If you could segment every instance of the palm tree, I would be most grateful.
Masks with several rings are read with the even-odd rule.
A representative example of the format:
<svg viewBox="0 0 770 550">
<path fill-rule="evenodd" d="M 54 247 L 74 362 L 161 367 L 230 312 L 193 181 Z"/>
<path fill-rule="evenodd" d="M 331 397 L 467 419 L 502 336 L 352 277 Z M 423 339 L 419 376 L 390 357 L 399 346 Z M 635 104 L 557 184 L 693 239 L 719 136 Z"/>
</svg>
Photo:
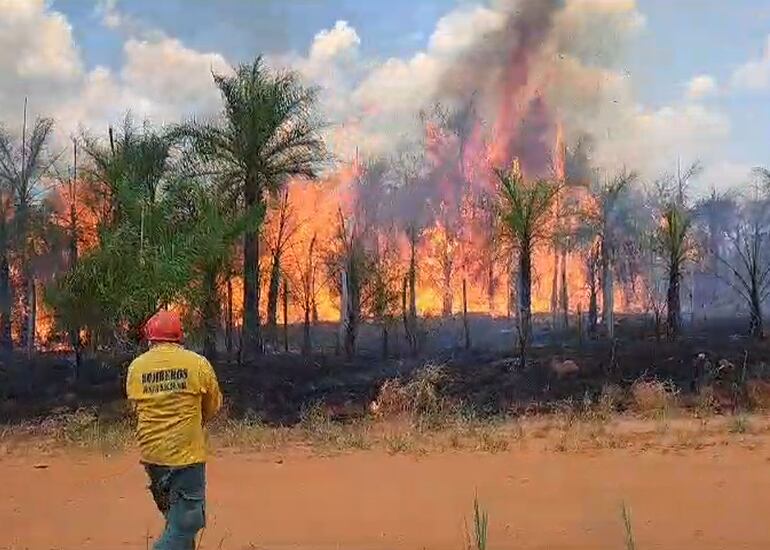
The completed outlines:
<svg viewBox="0 0 770 550">
<path fill-rule="evenodd" d="M 190 182 L 176 185 L 171 191 L 169 198 L 178 205 L 175 210 L 184 211 L 177 225 L 194 236 L 191 260 L 192 268 L 184 297 L 193 310 L 200 313 L 203 330 L 203 354 L 210 359 L 215 359 L 217 352 L 217 337 L 221 325 L 222 309 L 220 288 L 229 274 L 234 252 L 234 243 L 247 230 L 261 223 L 264 210 L 260 208 L 254 209 L 246 215 L 233 215 L 227 204 L 223 203 L 209 184 Z"/>
<path fill-rule="evenodd" d="M 681 330 L 681 310 L 680 289 L 683 267 L 693 250 L 693 245 L 690 238 L 690 232 L 692 225 L 692 220 L 688 211 L 677 202 L 671 202 L 663 207 L 661 225 L 658 230 L 658 242 L 665 259 L 668 277 L 668 286 L 666 302 L 667 306 L 667 323 L 670 338 L 676 338 Z"/>
<path fill-rule="evenodd" d="M 119 223 L 129 214 L 128 209 L 137 204 L 154 204 L 159 198 L 159 193 L 171 169 L 171 151 L 172 143 L 169 136 L 153 128 L 146 121 L 140 128 L 135 124 L 130 113 L 127 113 L 117 134 L 110 126 L 108 143 L 87 135 L 83 135 L 84 150 L 91 163 L 83 171 L 91 190 L 90 196 L 95 199 L 92 208 L 99 210 L 98 214 L 100 230 Z"/>
<path fill-rule="evenodd" d="M 172 214 L 170 199 L 164 195 L 174 187 L 171 167 L 171 144 L 167 136 L 153 128 L 147 123 L 140 127 L 135 126 L 130 115 L 126 115 L 120 130 L 116 133 L 110 128 L 108 142 L 84 135 L 82 141 L 88 162 L 82 171 L 89 198 L 94 200 L 92 207 L 98 215 L 99 248 L 87 257 L 80 259 L 72 271 L 58 283 L 56 292 L 49 292 L 49 299 L 68 326 L 88 326 L 96 337 L 107 334 L 123 321 L 128 321 L 130 336 L 138 339 L 143 321 L 156 310 L 159 295 L 164 300 L 175 292 L 165 281 L 185 279 L 182 273 L 171 274 L 170 265 L 181 265 L 181 255 L 188 252 L 177 246 L 182 237 L 174 233 L 167 220 Z"/>
<path fill-rule="evenodd" d="M 279 191 L 289 177 L 316 177 L 319 163 L 325 156 L 323 142 L 319 134 L 320 122 L 315 115 L 317 90 L 302 86 L 295 72 L 271 72 L 259 57 L 252 63 L 239 66 L 233 76 L 215 74 L 214 79 L 224 101 L 223 119 L 217 124 L 203 124 L 193 121 L 178 127 L 175 133 L 181 138 L 189 139 L 202 164 L 202 170 L 218 179 L 224 194 L 239 208 L 247 212 L 263 206 L 267 194 Z M 247 231 L 244 236 L 243 268 L 244 288 L 243 353 L 248 358 L 261 351 L 261 334 L 259 314 L 259 226 Z"/>
<path fill-rule="evenodd" d="M 535 246 L 538 242 L 548 237 L 547 229 L 543 223 L 550 213 L 555 199 L 560 189 L 560 183 L 549 180 L 537 180 L 530 183 L 524 181 L 516 163 L 508 172 L 496 168 L 495 172 L 501 184 L 500 191 L 501 201 L 500 216 L 503 227 L 518 252 L 518 324 L 520 349 L 523 359 L 531 334 L 531 298 L 532 276 L 532 257 Z"/>
<path fill-rule="evenodd" d="M 47 145 L 53 130 L 53 120 L 49 118 L 37 118 L 27 136 L 27 104 L 25 99 L 21 144 L 17 142 L 5 129 L 0 128 L 0 179 L 10 197 L 11 219 L 4 217 L 2 243 L 0 247 L 0 302 L 2 315 L 4 319 L 9 292 L 4 281 L 5 264 L 9 263 L 8 252 L 13 251 L 18 259 L 21 278 L 20 310 L 21 344 L 29 353 L 33 349 L 35 336 L 36 286 L 33 259 L 35 255 L 33 232 L 40 224 L 40 216 L 44 215 L 41 205 L 41 199 L 44 195 L 43 180 L 49 175 L 54 159 L 47 154 Z"/>
</svg>

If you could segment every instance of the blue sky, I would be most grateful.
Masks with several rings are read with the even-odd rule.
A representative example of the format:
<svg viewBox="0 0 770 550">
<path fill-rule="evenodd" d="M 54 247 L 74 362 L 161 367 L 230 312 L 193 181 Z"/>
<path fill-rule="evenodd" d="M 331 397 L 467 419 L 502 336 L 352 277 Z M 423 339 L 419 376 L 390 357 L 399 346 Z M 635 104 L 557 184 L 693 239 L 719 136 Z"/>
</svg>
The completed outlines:
<svg viewBox="0 0 770 550">
<path fill-rule="evenodd" d="M 629 63 L 635 75 L 636 90 L 640 99 L 648 105 L 665 105 L 676 101 L 682 94 L 683 84 L 696 74 L 710 74 L 723 84 L 728 81 L 734 70 L 749 59 L 760 56 L 770 29 L 770 2 L 760 0 L 639 0 L 639 9 L 646 16 L 647 26 L 631 50 Z M 770 162 L 767 144 L 770 133 L 770 107 L 768 94 L 726 93 L 710 100 L 713 104 L 726 112 L 736 129 L 729 144 L 729 155 L 737 162 Z"/>
<path fill-rule="evenodd" d="M 365 38 L 362 44 L 362 53 L 384 57 L 408 55 L 425 44 L 439 18 L 457 4 L 451 0 L 391 0 L 387 1 L 333 0 L 173 0 L 124 0 L 119 6 L 121 12 L 157 27 L 169 35 L 179 38 L 188 46 L 205 51 L 219 51 L 234 61 L 248 59 L 256 53 L 276 53 L 288 50 L 304 51 L 320 29 L 332 27 L 337 20 L 346 20 Z M 81 0 L 55 0 L 54 7 L 68 15 L 89 62 L 93 64 L 120 64 L 121 36 L 98 24 L 99 16 L 95 9 L 95 3 Z"/>
<path fill-rule="evenodd" d="M 66 111 L 90 114 L 94 102 L 116 94 L 124 104 L 138 103 L 140 109 L 153 102 L 152 92 L 163 88 L 162 74 L 148 76 L 160 81 L 154 89 L 138 92 L 124 81 L 130 78 L 142 78 L 147 66 L 134 66 L 135 74 L 125 76 L 126 45 L 130 40 L 152 42 L 170 38 L 197 54 L 215 54 L 204 59 L 213 66 L 223 61 L 231 63 L 250 59 L 257 53 L 305 56 L 319 31 L 333 28 L 338 21 L 346 21 L 354 34 L 357 55 L 371 65 L 395 57 L 406 62 L 417 52 L 426 50 L 438 22 L 460 5 L 487 4 L 484 0 L 99 0 L 26 0 L 39 6 L 38 22 L 59 11 L 71 31 L 69 56 L 78 58 L 80 86 L 74 94 L 92 97 L 88 110 L 80 104 Z M 666 121 L 675 120 L 672 129 L 697 142 L 699 131 L 712 132 L 708 148 L 691 147 L 694 155 L 704 151 L 705 161 L 721 168 L 713 178 L 730 172 L 731 178 L 757 164 L 770 165 L 766 145 L 770 139 L 770 53 L 764 53 L 770 32 L 770 2 L 763 0 L 636 0 L 635 9 L 646 21 L 630 41 L 621 66 L 632 78 L 634 102 L 649 116 L 646 124 L 661 134 L 667 133 Z M 762 61 L 753 71 L 768 75 L 767 85 L 735 86 L 735 72 L 751 61 Z M 688 82 L 703 74 L 701 93 L 688 96 Z M 632 0 L 565 0 L 571 2 L 634 4 Z M 107 25 L 105 15 L 111 13 L 121 16 L 119 24 Z M 38 82 L 27 79 L 20 84 L 26 93 Z M 186 99 L 195 92 L 193 85 L 178 95 Z M 695 117 L 689 134 L 677 126 L 688 124 Z M 110 75 L 92 72 L 97 67 L 106 67 Z M 0 112 L 3 107 L 3 90 L 0 84 Z M 660 135 L 652 135 L 647 141 L 660 141 Z M 145 53 L 150 60 L 155 52 L 148 49 Z M 0 47 L 4 29 L 0 20 Z M 347 93 L 340 87 L 338 95 Z"/>
</svg>

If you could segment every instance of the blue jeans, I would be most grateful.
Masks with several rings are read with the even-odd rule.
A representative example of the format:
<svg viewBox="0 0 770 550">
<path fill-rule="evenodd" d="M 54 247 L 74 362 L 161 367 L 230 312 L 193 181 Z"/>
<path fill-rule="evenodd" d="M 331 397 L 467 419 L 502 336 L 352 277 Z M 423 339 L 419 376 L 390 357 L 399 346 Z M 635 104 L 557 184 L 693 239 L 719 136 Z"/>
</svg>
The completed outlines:
<svg viewBox="0 0 770 550">
<path fill-rule="evenodd" d="M 143 464 L 150 480 L 150 490 L 157 506 L 166 519 L 165 529 L 160 538 L 154 543 L 153 550 L 194 550 L 196 534 L 205 526 L 205 464 L 198 464 L 182 467 L 173 467 Z"/>
</svg>

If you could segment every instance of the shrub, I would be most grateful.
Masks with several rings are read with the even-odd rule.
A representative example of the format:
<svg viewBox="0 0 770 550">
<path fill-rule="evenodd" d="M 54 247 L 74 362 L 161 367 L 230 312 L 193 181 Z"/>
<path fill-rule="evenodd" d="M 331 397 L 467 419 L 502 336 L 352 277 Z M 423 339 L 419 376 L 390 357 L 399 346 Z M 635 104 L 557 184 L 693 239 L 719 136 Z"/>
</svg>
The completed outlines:
<svg viewBox="0 0 770 550">
<path fill-rule="evenodd" d="M 631 391 L 634 408 L 637 412 L 645 416 L 650 416 L 655 417 L 667 415 L 677 404 L 677 392 L 672 384 L 658 381 L 637 381 L 632 386 Z"/>
<path fill-rule="evenodd" d="M 371 412 L 380 417 L 393 417 L 407 415 L 416 420 L 437 420 L 455 411 L 456 407 L 445 397 L 441 395 L 440 386 L 447 378 L 446 366 L 429 364 L 416 371 L 412 379 L 405 383 L 398 379 L 386 380 L 381 387 L 375 400 L 370 406 Z"/>
</svg>

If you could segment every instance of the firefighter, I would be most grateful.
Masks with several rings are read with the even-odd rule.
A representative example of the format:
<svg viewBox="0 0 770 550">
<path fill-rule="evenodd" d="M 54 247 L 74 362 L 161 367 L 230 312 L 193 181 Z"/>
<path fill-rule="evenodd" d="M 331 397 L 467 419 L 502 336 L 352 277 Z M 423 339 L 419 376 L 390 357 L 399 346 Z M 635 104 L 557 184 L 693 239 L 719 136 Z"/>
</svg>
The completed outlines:
<svg viewBox="0 0 770 550">
<path fill-rule="evenodd" d="M 126 383 L 127 396 L 136 412 L 137 420 L 136 435 L 141 454 L 141 459 L 150 481 L 150 490 L 156 504 L 166 521 L 164 532 L 154 546 L 154 550 L 190 550 L 195 548 L 195 536 L 205 525 L 205 484 L 206 438 L 203 425 L 216 414 L 222 405 L 222 398 L 217 379 L 211 364 L 203 357 L 182 347 L 183 335 L 181 320 L 175 312 L 161 311 L 148 321 L 145 327 L 145 336 L 150 346 L 149 350 L 135 359 L 129 366 Z"/>
</svg>

